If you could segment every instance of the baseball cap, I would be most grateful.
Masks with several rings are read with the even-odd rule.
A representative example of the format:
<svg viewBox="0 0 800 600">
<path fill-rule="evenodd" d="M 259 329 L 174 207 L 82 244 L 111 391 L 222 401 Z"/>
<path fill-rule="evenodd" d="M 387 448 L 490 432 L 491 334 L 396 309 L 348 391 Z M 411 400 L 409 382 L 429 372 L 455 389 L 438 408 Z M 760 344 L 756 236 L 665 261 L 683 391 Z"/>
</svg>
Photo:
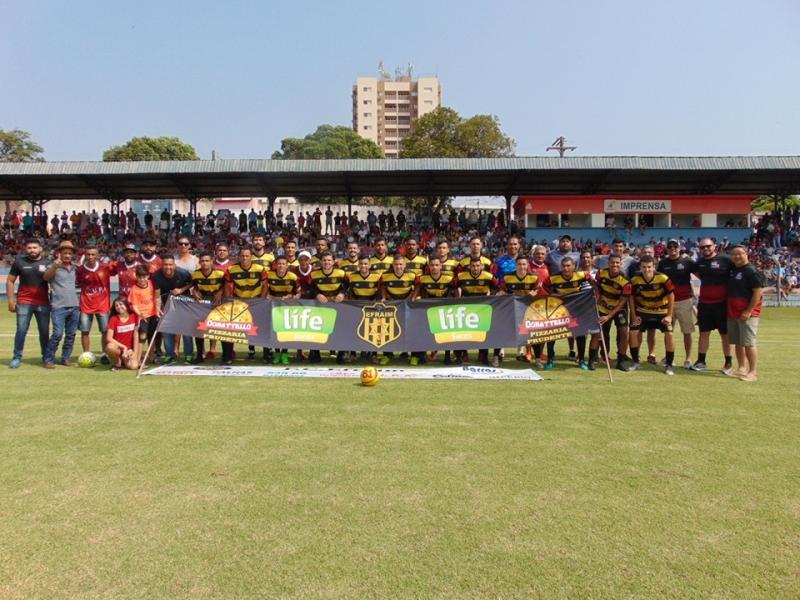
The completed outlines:
<svg viewBox="0 0 800 600">
<path fill-rule="evenodd" d="M 74 250 L 75 248 L 72 242 L 68 240 L 63 240 L 65 241 L 61 241 L 58 245 L 58 250 L 67 249 Z"/>
<path fill-rule="evenodd" d="M 570 241 L 572 241 L 571 235 L 565 234 L 559 238 L 559 241 L 562 241 L 566 239 Z"/>
<path fill-rule="evenodd" d="M 668 246 L 672 245 L 679 246 L 680 246 L 680 242 L 676 239 L 673 238 L 673 239 L 668 240 L 667 245 Z"/>
<path fill-rule="evenodd" d="M 134 244 L 133 243 L 129 243 L 124 245 L 123 250 L 131 250 L 136 251 L 136 248 Z"/>
</svg>

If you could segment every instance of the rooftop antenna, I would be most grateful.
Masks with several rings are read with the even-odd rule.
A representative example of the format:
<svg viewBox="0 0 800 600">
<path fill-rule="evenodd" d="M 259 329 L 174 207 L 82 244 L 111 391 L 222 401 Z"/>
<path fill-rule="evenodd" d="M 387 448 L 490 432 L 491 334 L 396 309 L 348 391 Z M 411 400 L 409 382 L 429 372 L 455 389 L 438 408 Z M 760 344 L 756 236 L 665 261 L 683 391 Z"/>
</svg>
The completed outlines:
<svg viewBox="0 0 800 600">
<path fill-rule="evenodd" d="M 566 139 L 564 136 L 560 136 L 554 141 L 552 145 L 546 148 L 546 151 L 554 150 L 559 152 L 559 155 L 562 159 L 567 151 L 573 151 L 577 149 L 577 146 L 570 146 L 566 145 Z"/>
<path fill-rule="evenodd" d="M 382 78 L 384 79 L 388 79 L 390 78 L 390 74 L 385 70 L 383 60 L 380 60 L 378 66 L 378 71 Z"/>
<path fill-rule="evenodd" d="M 407 70 L 407 74 L 409 79 L 413 79 L 413 71 L 414 69 L 412 63 L 408 63 Z"/>
</svg>

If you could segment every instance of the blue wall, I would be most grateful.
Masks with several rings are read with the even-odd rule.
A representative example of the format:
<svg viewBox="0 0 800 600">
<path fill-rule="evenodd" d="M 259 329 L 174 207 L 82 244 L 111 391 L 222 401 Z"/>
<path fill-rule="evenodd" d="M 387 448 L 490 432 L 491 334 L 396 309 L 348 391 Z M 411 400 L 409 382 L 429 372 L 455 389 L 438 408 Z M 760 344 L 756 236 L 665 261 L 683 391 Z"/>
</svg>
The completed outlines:
<svg viewBox="0 0 800 600">
<path fill-rule="evenodd" d="M 709 237 L 721 240 L 726 237 L 733 243 L 739 243 L 749 238 L 751 232 L 750 228 L 648 228 L 643 235 L 640 235 L 638 229 L 634 229 L 630 236 L 622 229 L 618 227 L 616 236 L 626 241 L 640 245 L 649 243 L 652 238 L 659 239 L 681 238 L 695 240 L 699 237 Z M 605 228 L 527 228 L 525 232 L 526 240 L 538 243 L 545 239 L 550 243 L 561 235 L 568 234 L 576 239 L 602 240 L 609 243 L 615 236 L 609 234 Z"/>
</svg>

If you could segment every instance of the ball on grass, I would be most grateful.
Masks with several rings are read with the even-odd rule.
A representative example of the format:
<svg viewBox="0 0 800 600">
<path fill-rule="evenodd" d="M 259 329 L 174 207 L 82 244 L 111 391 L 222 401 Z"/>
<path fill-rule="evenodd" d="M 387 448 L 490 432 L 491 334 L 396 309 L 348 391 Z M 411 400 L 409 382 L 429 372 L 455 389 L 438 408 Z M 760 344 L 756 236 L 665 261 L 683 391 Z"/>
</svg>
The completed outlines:
<svg viewBox="0 0 800 600">
<path fill-rule="evenodd" d="M 83 368 L 91 368 L 96 366 L 97 362 L 97 358 L 95 354 L 91 352 L 87 351 L 82 353 L 78 358 L 78 365 Z"/>
<path fill-rule="evenodd" d="M 377 369 L 374 367 L 365 367 L 361 372 L 360 376 L 361 384 L 369 387 L 377 385 L 380 379 L 380 376 Z"/>
</svg>

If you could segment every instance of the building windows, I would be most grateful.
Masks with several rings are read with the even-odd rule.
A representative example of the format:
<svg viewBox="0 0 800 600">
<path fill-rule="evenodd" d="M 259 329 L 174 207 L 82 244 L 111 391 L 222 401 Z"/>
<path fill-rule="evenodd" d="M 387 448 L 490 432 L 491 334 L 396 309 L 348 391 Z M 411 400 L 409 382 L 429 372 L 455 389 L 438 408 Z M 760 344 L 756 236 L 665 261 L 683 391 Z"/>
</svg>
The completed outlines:
<svg viewBox="0 0 800 600">
<path fill-rule="evenodd" d="M 371 130 L 372 128 L 372 126 L 370 125 L 364 125 L 363 128 L 365 130 Z"/>
<path fill-rule="evenodd" d="M 424 100 L 424 104 L 427 105 L 432 105 L 433 103 L 433 101 L 431 100 Z"/>
<path fill-rule="evenodd" d="M 372 113 L 370 112 L 364 112 L 363 115 L 365 118 L 369 118 L 372 117 Z"/>
<path fill-rule="evenodd" d="M 431 87 L 424 87 L 424 92 L 432 93 L 433 92 L 433 88 Z"/>
<path fill-rule="evenodd" d="M 363 102 L 364 105 L 368 105 L 372 104 L 372 100 L 370 99 L 367 99 L 363 100 Z"/>
<path fill-rule="evenodd" d="M 371 92 L 372 88 L 370 86 L 366 86 L 362 88 L 363 93 L 364 92 Z"/>
</svg>

